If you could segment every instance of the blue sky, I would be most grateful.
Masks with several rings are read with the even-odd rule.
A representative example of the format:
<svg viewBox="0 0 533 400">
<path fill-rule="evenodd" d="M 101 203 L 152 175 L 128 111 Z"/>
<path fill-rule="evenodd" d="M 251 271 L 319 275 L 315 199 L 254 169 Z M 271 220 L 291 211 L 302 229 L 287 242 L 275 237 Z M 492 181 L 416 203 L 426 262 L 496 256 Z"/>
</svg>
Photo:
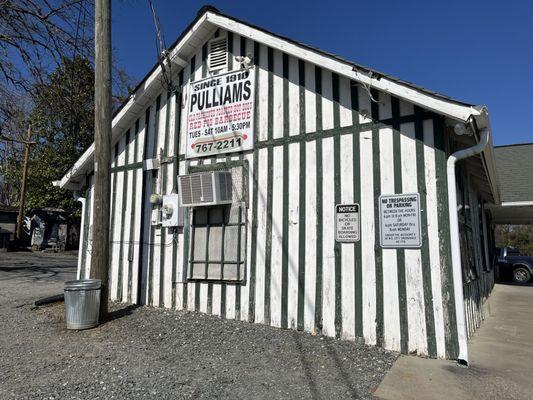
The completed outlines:
<svg viewBox="0 0 533 400">
<path fill-rule="evenodd" d="M 209 2 L 221 11 L 272 31 L 341 56 L 347 59 L 466 102 L 488 105 L 496 145 L 527 142 L 533 142 L 533 127 L 529 118 L 533 113 L 533 3 L 527 0 L 485 1 L 382 0 L 373 2 L 365 1 L 281 1 L 277 0 L 259 1 L 226 0 Z M 154 26 L 146 0 L 113 0 L 113 45 L 120 66 L 137 79 L 141 79 L 156 61 L 156 51 Z M 188 0 L 153 0 L 162 25 L 167 45 L 171 44 L 193 19 L 201 6 L 206 3 Z"/>
</svg>

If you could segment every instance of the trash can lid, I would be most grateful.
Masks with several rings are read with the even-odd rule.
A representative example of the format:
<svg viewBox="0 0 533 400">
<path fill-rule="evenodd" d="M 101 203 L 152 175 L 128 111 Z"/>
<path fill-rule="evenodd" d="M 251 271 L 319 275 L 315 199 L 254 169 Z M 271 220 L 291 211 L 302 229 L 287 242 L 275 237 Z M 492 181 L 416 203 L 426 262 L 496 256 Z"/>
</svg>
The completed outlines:
<svg viewBox="0 0 533 400">
<path fill-rule="evenodd" d="M 64 288 L 66 291 L 71 290 L 91 290 L 100 289 L 101 287 L 101 280 L 97 279 L 83 279 L 81 280 L 77 280 L 69 281 L 65 282 L 65 284 Z"/>
</svg>

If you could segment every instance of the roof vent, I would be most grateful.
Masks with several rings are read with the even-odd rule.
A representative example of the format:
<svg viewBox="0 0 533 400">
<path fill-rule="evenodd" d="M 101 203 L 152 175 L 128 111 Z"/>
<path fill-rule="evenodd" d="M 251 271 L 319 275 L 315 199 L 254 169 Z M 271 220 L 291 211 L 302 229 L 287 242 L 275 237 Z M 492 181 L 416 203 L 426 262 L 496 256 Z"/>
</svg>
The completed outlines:
<svg viewBox="0 0 533 400">
<path fill-rule="evenodd" d="M 214 39 L 209 42 L 209 58 L 208 62 L 210 73 L 219 72 L 222 70 L 227 68 L 227 37 Z"/>
<path fill-rule="evenodd" d="M 230 171 L 211 171 L 207 172 L 202 172 L 179 176 L 178 178 L 179 188 L 179 198 L 181 207 L 193 207 L 214 205 L 223 204 L 228 204 L 232 203 L 233 194 L 232 185 L 232 175 Z"/>
</svg>

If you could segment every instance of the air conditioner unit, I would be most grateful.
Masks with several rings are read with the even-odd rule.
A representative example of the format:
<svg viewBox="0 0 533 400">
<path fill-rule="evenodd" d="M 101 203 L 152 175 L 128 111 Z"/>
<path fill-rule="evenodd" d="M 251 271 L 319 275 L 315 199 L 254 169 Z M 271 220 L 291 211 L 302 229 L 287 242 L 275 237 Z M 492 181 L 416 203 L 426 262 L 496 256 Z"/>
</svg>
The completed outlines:
<svg viewBox="0 0 533 400">
<path fill-rule="evenodd" d="M 232 182 L 232 175 L 230 171 L 208 171 L 179 176 L 178 178 L 179 192 L 179 201 L 181 207 L 191 207 L 206 206 L 224 204 L 231 204 L 233 199 Z"/>
</svg>

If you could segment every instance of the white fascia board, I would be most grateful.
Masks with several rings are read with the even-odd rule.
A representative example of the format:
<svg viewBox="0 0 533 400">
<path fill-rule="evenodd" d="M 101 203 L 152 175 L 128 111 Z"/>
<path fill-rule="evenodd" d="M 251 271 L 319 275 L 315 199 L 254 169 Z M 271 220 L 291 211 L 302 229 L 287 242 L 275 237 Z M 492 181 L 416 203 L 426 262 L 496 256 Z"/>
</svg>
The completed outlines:
<svg viewBox="0 0 533 400">
<path fill-rule="evenodd" d="M 145 100 L 145 97 L 150 96 L 152 92 L 161 88 L 161 83 L 160 78 L 162 71 L 159 64 L 154 71 L 147 77 L 133 94 L 131 94 L 127 102 L 115 116 L 112 121 L 112 136 L 113 138 L 120 134 L 121 122 L 130 114 L 137 114 L 138 110 L 133 107 L 138 103 Z M 80 171 L 86 171 L 92 167 L 94 150 L 94 142 L 82 155 L 76 162 L 72 168 L 64 175 L 59 184 L 60 188 L 69 188 L 69 184 L 72 177 L 76 176 Z M 188 65 L 187 61 L 180 57 L 180 53 L 185 45 L 207 20 L 207 14 L 204 14 L 188 32 L 184 36 L 180 42 L 171 50 L 169 57 L 170 61 L 182 67 Z"/>
<path fill-rule="evenodd" d="M 352 64 L 346 63 L 282 39 L 226 17 L 208 11 L 206 20 L 218 26 L 245 36 L 298 58 L 305 60 L 376 89 L 406 100 L 414 104 L 460 121 L 467 122 L 472 115 L 479 115 L 479 110 L 473 107 L 463 105 L 435 97 L 414 88 L 396 82 L 385 77 L 373 78 L 362 72 L 357 71 Z"/>
<path fill-rule="evenodd" d="M 184 68 L 188 65 L 188 62 L 184 59 L 177 55 L 172 58 L 172 62 L 181 67 Z"/>
<path fill-rule="evenodd" d="M 92 161 L 94 150 L 94 142 L 82 155 L 76 162 L 72 168 L 66 173 L 60 181 L 59 186 L 61 188 L 66 188 L 70 181 L 72 177 L 76 175 L 80 170 L 84 170 L 85 164 L 90 160 Z"/>
<path fill-rule="evenodd" d="M 490 124 L 486 107 L 482 106 L 471 106 L 463 105 L 437 97 L 407 85 L 399 83 L 384 76 L 377 79 L 357 70 L 352 64 L 335 59 L 331 57 L 287 41 L 270 34 L 212 12 L 207 12 L 207 21 L 219 27 L 247 37 L 300 59 L 302 59 L 359 82 L 369 87 L 388 93 L 411 103 L 458 121 L 466 123 L 470 122 L 471 118 L 475 118 L 479 129 L 490 128 Z M 495 202 L 499 203 L 499 199 L 494 163 L 494 157 L 492 153 L 492 137 L 488 147 L 484 152 L 487 161 L 486 172 L 489 177 Z"/>
</svg>

